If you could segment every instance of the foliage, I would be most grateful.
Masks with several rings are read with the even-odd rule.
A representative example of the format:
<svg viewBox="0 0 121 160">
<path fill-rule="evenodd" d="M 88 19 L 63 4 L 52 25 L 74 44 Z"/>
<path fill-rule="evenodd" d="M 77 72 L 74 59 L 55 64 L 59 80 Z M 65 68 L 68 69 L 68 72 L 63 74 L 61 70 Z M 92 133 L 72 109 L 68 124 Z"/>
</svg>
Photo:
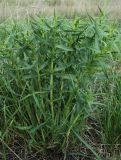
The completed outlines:
<svg viewBox="0 0 121 160">
<path fill-rule="evenodd" d="M 120 42 L 120 31 L 117 24 L 109 21 L 100 9 L 100 15 L 97 17 L 90 17 L 84 18 L 76 17 L 72 19 L 62 19 L 55 16 L 51 19 L 36 17 L 18 21 L 12 21 L 1 23 L 0 28 L 0 96 L 0 136 L 1 141 L 9 143 L 11 142 L 13 135 L 23 139 L 26 143 L 29 149 L 33 148 L 42 152 L 55 148 L 60 151 L 66 154 L 71 146 L 75 146 L 82 138 L 89 129 L 97 130 L 87 122 L 91 116 L 98 126 L 98 130 L 96 131 L 99 135 L 102 143 L 119 143 L 121 130 L 120 123 L 121 116 L 120 101 L 120 74 L 117 74 L 116 62 L 120 60 L 120 51 L 121 47 Z M 98 157 L 98 154 L 90 146 L 88 142 L 82 141 L 91 152 Z"/>
</svg>

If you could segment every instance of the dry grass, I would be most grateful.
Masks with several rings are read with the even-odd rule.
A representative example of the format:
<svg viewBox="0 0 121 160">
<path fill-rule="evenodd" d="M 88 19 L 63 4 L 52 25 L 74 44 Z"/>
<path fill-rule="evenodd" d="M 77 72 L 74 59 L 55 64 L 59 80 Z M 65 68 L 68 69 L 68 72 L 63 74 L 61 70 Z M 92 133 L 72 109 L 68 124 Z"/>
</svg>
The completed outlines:
<svg viewBox="0 0 121 160">
<path fill-rule="evenodd" d="M 52 15 L 55 9 L 57 13 L 62 14 L 72 15 L 73 13 L 84 14 L 88 11 L 89 13 L 93 13 L 97 12 L 98 6 L 99 5 L 104 7 L 108 13 L 112 16 L 118 16 L 120 19 L 121 11 L 121 1 L 119 0 L 115 0 L 115 3 L 113 0 L 109 0 L 109 1 L 106 5 L 106 1 L 105 0 L 101 1 L 101 3 L 99 2 L 100 0 L 60 0 L 51 0 L 51 3 L 44 2 L 44 0 L 1 0 L 0 3 L 0 16 L 3 17 L 13 16 L 18 18 L 21 16 L 32 14 L 32 15 L 40 13 L 46 15 Z M 52 3 L 53 2 L 55 3 Z"/>
</svg>

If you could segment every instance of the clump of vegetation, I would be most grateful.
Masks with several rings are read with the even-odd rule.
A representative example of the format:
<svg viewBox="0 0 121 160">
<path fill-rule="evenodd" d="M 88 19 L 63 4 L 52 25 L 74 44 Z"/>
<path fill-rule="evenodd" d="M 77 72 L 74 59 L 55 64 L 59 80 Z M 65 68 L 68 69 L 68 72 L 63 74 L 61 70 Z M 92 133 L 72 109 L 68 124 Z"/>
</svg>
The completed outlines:
<svg viewBox="0 0 121 160">
<path fill-rule="evenodd" d="M 120 79 L 120 51 L 121 47 L 120 42 L 120 30 L 117 24 L 108 20 L 101 10 L 98 17 L 92 17 L 82 18 L 78 17 L 71 19 L 62 19 L 55 16 L 51 19 L 36 17 L 25 20 L 4 22 L 0 26 L 0 100 L 0 141 L 6 156 L 6 148 L 16 156 L 21 156 L 11 149 L 14 140 L 24 145 L 29 153 L 32 151 L 39 152 L 39 155 L 46 155 L 51 151 L 54 157 L 54 151 L 66 159 L 70 156 L 85 157 L 92 156 L 92 159 L 101 159 L 104 155 L 99 152 L 100 146 L 101 144 L 110 145 L 108 151 L 111 151 L 112 146 L 120 143 L 120 137 L 121 131 L 120 122 L 121 124 L 120 93 L 121 86 Z M 87 153 L 84 151 L 86 147 Z M 76 148 L 76 153 L 74 152 Z"/>
</svg>

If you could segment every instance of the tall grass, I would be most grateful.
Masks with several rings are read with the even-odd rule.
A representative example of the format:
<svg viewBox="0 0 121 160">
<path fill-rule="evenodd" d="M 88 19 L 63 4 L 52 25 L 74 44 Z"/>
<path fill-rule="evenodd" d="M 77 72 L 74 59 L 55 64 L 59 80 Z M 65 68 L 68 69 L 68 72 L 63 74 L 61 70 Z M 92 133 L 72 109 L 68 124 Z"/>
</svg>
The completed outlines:
<svg viewBox="0 0 121 160">
<path fill-rule="evenodd" d="M 40 154 L 54 150 L 63 153 L 65 159 L 66 159 L 71 148 L 83 146 L 89 150 L 89 153 L 93 154 L 93 158 L 100 159 L 98 151 L 98 143 L 113 144 L 120 143 L 120 119 L 121 115 L 120 104 L 120 74 L 116 74 L 117 69 L 115 65 L 120 58 L 120 31 L 116 23 L 109 21 L 101 10 L 99 17 L 93 17 L 89 16 L 86 18 L 75 17 L 74 19 L 63 19 L 59 18 L 55 15 L 52 19 L 47 19 L 38 17 L 17 21 L 8 21 L 1 24 L 0 29 L 0 85 L 0 140 L 3 146 L 8 148 L 13 139 L 24 142 L 29 150 L 34 149 L 40 152 Z M 98 134 L 100 141 L 98 142 L 96 138 Z M 94 143 L 96 144 L 97 148 L 95 148 Z M 86 156 L 84 152 L 82 156 Z"/>
<path fill-rule="evenodd" d="M 120 19 L 120 13 L 121 15 L 120 8 L 120 0 L 114 0 L 116 1 L 110 0 L 86 0 L 88 1 L 82 0 L 25 0 L 1 0 L 0 3 L 0 16 L 1 18 L 12 17 L 17 18 L 24 17 L 30 15 L 36 15 L 40 13 L 45 16 L 53 16 L 54 9 L 55 9 L 57 14 L 63 16 L 61 15 L 73 16 L 73 14 L 82 15 L 88 14 L 87 13 L 87 12 L 93 15 L 98 13 L 98 6 L 105 9 L 105 11 L 109 14 L 111 18 L 114 17 Z"/>
</svg>

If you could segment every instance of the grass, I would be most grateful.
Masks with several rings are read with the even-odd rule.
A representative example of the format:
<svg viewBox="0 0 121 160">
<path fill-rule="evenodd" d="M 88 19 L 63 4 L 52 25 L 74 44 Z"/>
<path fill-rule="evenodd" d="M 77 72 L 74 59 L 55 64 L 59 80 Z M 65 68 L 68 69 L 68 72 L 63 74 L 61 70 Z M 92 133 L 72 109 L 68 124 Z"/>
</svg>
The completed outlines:
<svg viewBox="0 0 121 160">
<path fill-rule="evenodd" d="M 121 15 L 120 8 L 120 0 L 115 0 L 115 2 L 111 0 L 99 1 L 101 0 L 86 0 L 88 1 L 82 0 L 25 0 L 27 1 L 21 0 L 1 0 L 0 3 L 0 17 L 4 18 L 9 17 L 14 17 L 18 18 L 23 17 L 30 15 L 35 15 L 41 13 L 41 15 L 48 16 L 53 16 L 54 10 L 55 8 L 57 14 L 62 16 L 63 15 L 70 16 L 68 17 L 73 16 L 73 14 L 83 15 L 87 14 L 87 12 L 92 15 L 97 14 L 98 10 L 98 6 L 105 9 L 105 10 L 110 16 L 111 17 L 115 17 L 119 19 L 120 19 L 120 13 Z"/>
<path fill-rule="evenodd" d="M 52 18 L 30 17 L 18 21 L 14 20 L 7 20 L 0 24 L 0 107 L 0 137 L 1 147 L 0 154 L 3 160 L 11 157 L 19 159 L 28 159 L 31 157 L 35 159 L 60 159 L 89 158 L 99 160 L 106 158 L 117 157 L 118 151 L 120 151 L 120 139 L 121 131 L 120 122 L 121 116 L 120 101 L 120 91 L 121 87 L 120 76 L 120 71 L 121 33 L 119 23 L 109 20 L 107 16 L 100 10 L 99 16 L 95 17 L 88 16 L 84 18 L 77 17 L 69 19 L 58 17 L 55 14 Z M 101 148 L 104 144 L 104 153 Z M 114 151 L 114 146 L 117 147 Z"/>
</svg>

